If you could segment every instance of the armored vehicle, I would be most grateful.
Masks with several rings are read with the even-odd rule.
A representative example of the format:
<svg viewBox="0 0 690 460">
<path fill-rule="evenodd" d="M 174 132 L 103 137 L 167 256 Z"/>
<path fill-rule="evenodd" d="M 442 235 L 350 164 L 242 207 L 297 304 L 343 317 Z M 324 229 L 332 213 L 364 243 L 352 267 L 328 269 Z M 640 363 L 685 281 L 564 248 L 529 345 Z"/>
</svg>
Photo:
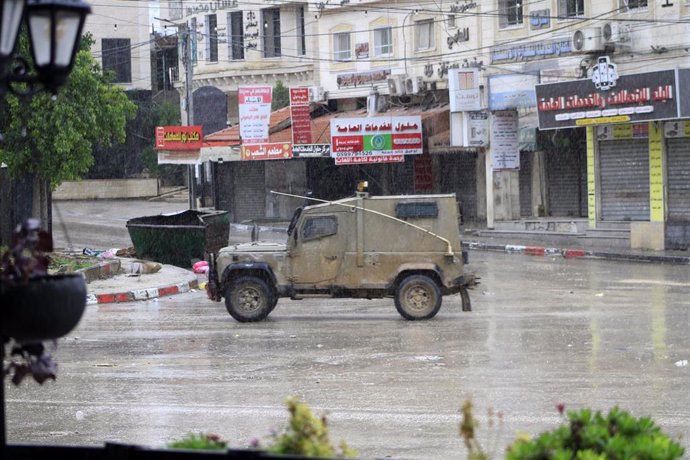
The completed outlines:
<svg viewBox="0 0 690 460">
<path fill-rule="evenodd" d="M 402 317 L 409 320 L 422 320 L 434 317 L 440 309 L 443 296 L 460 293 L 463 311 L 472 310 L 467 289 L 475 284 L 474 276 L 463 272 L 468 253 L 461 251 L 458 223 L 457 201 L 454 194 L 434 195 L 374 196 L 359 192 L 355 196 L 331 202 L 308 198 L 321 203 L 297 208 L 287 229 L 287 243 L 257 241 L 230 245 L 210 256 L 207 292 L 210 299 L 220 302 L 224 297 L 226 308 L 231 316 L 241 323 L 264 320 L 275 307 L 279 298 L 302 299 L 306 297 L 354 298 L 375 298 L 392 297 L 397 310 Z"/>
</svg>

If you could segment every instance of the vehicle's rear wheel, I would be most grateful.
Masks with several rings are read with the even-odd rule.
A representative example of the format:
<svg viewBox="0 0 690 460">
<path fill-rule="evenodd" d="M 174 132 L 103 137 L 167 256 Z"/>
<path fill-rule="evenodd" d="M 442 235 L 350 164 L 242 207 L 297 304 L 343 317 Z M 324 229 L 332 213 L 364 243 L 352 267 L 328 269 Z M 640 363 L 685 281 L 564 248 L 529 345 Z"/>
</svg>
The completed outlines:
<svg viewBox="0 0 690 460">
<path fill-rule="evenodd" d="M 402 317 L 408 320 L 420 320 L 433 318 L 438 312 L 441 306 L 442 300 L 442 296 L 440 288 L 430 277 L 423 275 L 411 275 L 403 279 L 396 290 L 395 297 L 395 305 L 397 310 Z"/>
<path fill-rule="evenodd" d="M 263 279 L 253 276 L 241 276 L 232 281 L 228 287 L 225 294 L 225 300 L 226 308 L 230 315 L 236 320 L 240 322 L 253 322 L 260 321 L 266 318 L 275 306 L 275 297 L 269 286 Z"/>
<path fill-rule="evenodd" d="M 274 310 L 276 306 L 278 301 L 278 297 L 277 295 L 273 295 L 273 300 L 270 307 L 269 312 L 269 313 L 273 311 Z"/>
</svg>

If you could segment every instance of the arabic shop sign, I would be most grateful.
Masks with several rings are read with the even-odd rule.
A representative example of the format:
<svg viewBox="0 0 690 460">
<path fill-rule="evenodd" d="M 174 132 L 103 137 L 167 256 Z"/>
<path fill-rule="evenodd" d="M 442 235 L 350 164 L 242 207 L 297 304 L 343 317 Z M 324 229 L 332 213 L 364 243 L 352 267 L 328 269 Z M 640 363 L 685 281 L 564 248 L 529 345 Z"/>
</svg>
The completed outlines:
<svg viewBox="0 0 690 460">
<path fill-rule="evenodd" d="M 513 109 L 536 106 L 535 86 L 538 82 L 537 75 L 495 75 L 489 77 L 489 109 L 492 111 Z"/>
<path fill-rule="evenodd" d="M 155 131 L 156 149 L 161 150 L 197 150 L 201 148 L 202 142 L 202 126 L 158 126 Z"/>
<path fill-rule="evenodd" d="M 570 38 L 566 37 L 548 41 L 534 42 L 512 46 L 503 46 L 491 47 L 490 55 L 492 64 L 497 63 L 527 61 L 557 57 L 565 55 L 570 55 L 572 52 Z"/>
<path fill-rule="evenodd" d="M 241 160 L 262 160 L 285 159 L 292 158 L 292 144 L 288 143 L 263 143 L 259 144 L 241 145 Z"/>
<path fill-rule="evenodd" d="M 337 159 L 341 158 L 364 157 L 384 157 L 413 154 L 421 154 L 423 149 L 422 140 L 422 125 L 420 116 L 394 116 L 391 117 L 349 118 L 335 119 L 331 120 L 331 156 Z"/>
<path fill-rule="evenodd" d="M 272 86 L 242 86 L 238 88 L 240 136 L 244 144 L 254 144 L 267 143 L 269 135 L 269 124 L 271 112 L 272 92 Z"/>
<path fill-rule="evenodd" d="M 465 3 L 458 3 L 450 5 L 450 12 L 455 14 L 459 14 L 464 13 L 472 9 L 476 9 L 478 4 L 474 1 L 465 0 Z"/>
<path fill-rule="evenodd" d="M 292 149 L 293 157 L 297 158 L 316 157 L 331 157 L 331 148 L 330 144 L 293 144 Z"/>
<path fill-rule="evenodd" d="M 214 1 L 197 2 L 185 7 L 185 15 L 186 17 L 203 14 L 213 14 L 219 11 L 231 9 L 236 9 L 238 6 L 238 0 L 212 0 Z"/>
<path fill-rule="evenodd" d="M 542 9 L 530 12 L 530 16 L 529 21 L 531 30 L 545 29 L 550 27 L 550 9 Z"/>
<path fill-rule="evenodd" d="M 308 87 L 289 87 L 292 132 L 293 144 L 311 144 L 312 140 L 309 89 Z"/>
<path fill-rule="evenodd" d="M 598 90 L 592 80 L 586 79 L 555 83 L 536 85 L 537 104 L 540 130 L 554 129 L 616 123 L 624 123 L 674 119 L 679 118 L 677 76 L 676 70 L 668 70 L 620 76 L 616 81 L 616 86 L 606 90 Z"/>
<path fill-rule="evenodd" d="M 385 155 L 383 156 L 359 156 L 347 157 L 335 158 L 335 164 L 338 165 L 369 164 L 387 163 L 400 162 L 404 162 L 404 155 Z"/>
<path fill-rule="evenodd" d="M 366 72 L 362 72 L 342 74 L 337 74 L 336 81 L 338 88 L 347 87 L 369 86 L 372 83 L 386 81 L 390 74 L 390 69 L 385 69 L 381 70 L 378 70 Z"/>
</svg>

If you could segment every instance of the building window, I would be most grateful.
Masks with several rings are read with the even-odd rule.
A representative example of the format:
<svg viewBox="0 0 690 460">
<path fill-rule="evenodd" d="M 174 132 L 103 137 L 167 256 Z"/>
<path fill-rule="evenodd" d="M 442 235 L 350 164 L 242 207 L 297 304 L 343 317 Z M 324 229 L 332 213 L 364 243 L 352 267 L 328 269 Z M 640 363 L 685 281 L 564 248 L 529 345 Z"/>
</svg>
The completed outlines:
<svg viewBox="0 0 690 460">
<path fill-rule="evenodd" d="M 131 43 L 130 39 L 108 39 L 104 38 L 101 42 L 102 54 L 102 66 L 104 71 L 112 72 L 114 78 L 113 83 L 132 83 L 131 70 Z"/>
<path fill-rule="evenodd" d="M 499 0 L 499 24 L 500 28 L 505 28 L 511 26 L 518 25 L 523 23 L 523 7 L 522 0 Z"/>
<path fill-rule="evenodd" d="M 276 57 L 281 56 L 280 18 L 280 11 L 278 8 L 262 9 L 263 39 L 263 51 L 264 57 Z"/>
<path fill-rule="evenodd" d="M 229 37 L 229 51 L 230 59 L 235 60 L 240 60 L 244 59 L 244 36 L 243 13 L 240 11 L 236 12 L 228 13 L 228 21 L 230 34 Z"/>
<path fill-rule="evenodd" d="M 648 6 L 648 0 L 621 0 L 620 3 L 621 9 L 624 11 L 639 9 L 646 9 Z"/>
<path fill-rule="evenodd" d="M 210 62 L 218 62 L 218 46 L 217 23 L 217 17 L 214 13 L 214 15 L 207 15 L 205 19 L 205 33 L 207 40 L 206 52 L 207 60 Z"/>
<path fill-rule="evenodd" d="M 351 50 L 351 38 L 349 32 L 345 32 L 341 33 L 337 33 L 333 34 L 333 56 L 336 61 L 348 61 L 352 59 Z"/>
<path fill-rule="evenodd" d="M 446 21 L 447 27 L 451 28 L 455 28 L 456 26 L 456 18 L 454 14 L 449 14 L 448 16 L 447 14 Z"/>
<path fill-rule="evenodd" d="M 173 20 L 177 20 L 182 19 L 183 15 L 183 4 L 182 0 L 170 0 L 169 3 L 169 19 Z"/>
<path fill-rule="evenodd" d="M 429 19 L 415 22 L 415 32 L 416 50 L 421 51 L 433 49 L 435 45 L 434 40 L 434 19 Z"/>
<path fill-rule="evenodd" d="M 305 23 L 305 19 L 304 6 L 296 7 L 296 28 L 297 54 L 301 56 L 306 54 L 306 42 Z"/>
<path fill-rule="evenodd" d="M 558 14 L 559 18 L 570 18 L 575 17 L 584 16 L 584 0 L 559 0 L 559 12 Z"/>
<path fill-rule="evenodd" d="M 383 28 L 379 28 L 374 30 L 374 57 L 381 57 L 388 56 L 392 55 L 392 27 L 385 27 Z"/>
</svg>

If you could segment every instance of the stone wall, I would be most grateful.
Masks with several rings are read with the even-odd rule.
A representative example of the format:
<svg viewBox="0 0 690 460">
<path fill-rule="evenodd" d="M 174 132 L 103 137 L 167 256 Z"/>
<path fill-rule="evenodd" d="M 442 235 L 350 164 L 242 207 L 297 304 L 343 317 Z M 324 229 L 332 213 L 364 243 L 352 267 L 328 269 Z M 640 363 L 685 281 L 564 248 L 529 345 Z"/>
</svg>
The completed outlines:
<svg viewBox="0 0 690 460">
<path fill-rule="evenodd" d="M 63 182 L 52 194 L 53 200 L 79 200 L 102 199 L 118 199 L 141 198 L 156 197 L 159 193 L 159 187 L 158 180 L 154 178 L 148 179 L 114 179 L 71 181 Z"/>
</svg>

